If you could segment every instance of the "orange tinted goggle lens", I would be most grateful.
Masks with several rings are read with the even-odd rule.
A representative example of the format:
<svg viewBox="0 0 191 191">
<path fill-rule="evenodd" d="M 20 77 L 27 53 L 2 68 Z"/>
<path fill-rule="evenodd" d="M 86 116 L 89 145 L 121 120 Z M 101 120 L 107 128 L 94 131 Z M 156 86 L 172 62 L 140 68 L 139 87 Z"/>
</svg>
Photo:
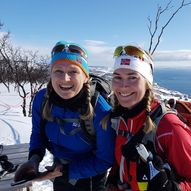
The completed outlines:
<svg viewBox="0 0 191 191">
<path fill-rule="evenodd" d="M 114 57 L 118 57 L 119 56 L 123 53 L 125 53 L 125 54 L 130 56 L 134 56 L 140 59 L 143 59 L 144 57 L 144 52 L 141 51 L 137 48 L 133 46 L 126 46 L 122 47 L 124 46 L 120 46 L 116 48 L 114 52 Z"/>
<path fill-rule="evenodd" d="M 55 47 L 54 48 L 52 51 L 52 56 L 56 53 L 57 53 L 67 50 L 69 52 L 76 53 L 80 55 L 84 58 L 87 59 L 87 54 L 83 49 L 78 46 L 70 44 L 71 45 L 66 44 L 66 45 L 61 44 L 63 45 L 59 45 Z"/>
</svg>

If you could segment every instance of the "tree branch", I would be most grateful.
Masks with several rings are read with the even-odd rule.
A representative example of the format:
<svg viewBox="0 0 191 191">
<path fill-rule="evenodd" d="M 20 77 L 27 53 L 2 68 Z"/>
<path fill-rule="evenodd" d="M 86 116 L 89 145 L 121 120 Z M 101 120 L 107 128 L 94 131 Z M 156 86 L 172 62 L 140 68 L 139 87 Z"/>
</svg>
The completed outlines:
<svg viewBox="0 0 191 191">
<path fill-rule="evenodd" d="M 149 50 L 148 48 L 148 50 L 151 55 L 154 53 L 160 43 L 160 40 L 163 34 L 165 29 L 169 24 L 171 21 L 175 16 L 182 8 L 191 4 L 191 2 L 185 3 L 185 0 L 182 0 L 181 4 L 180 5 L 172 14 L 166 22 L 161 28 L 159 32 L 159 34 L 157 38 L 156 44 L 154 45 L 153 46 L 153 42 L 158 30 L 159 30 L 158 25 L 159 27 L 159 22 L 162 14 L 163 14 L 167 11 L 173 8 L 175 6 L 171 6 L 172 1 L 170 0 L 164 9 L 163 10 L 161 6 L 158 6 L 157 12 L 156 14 L 154 28 L 153 33 L 152 30 L 152 20 L 149 18 L 148 17 L 149 24 L 148 28 L 150 36 Z M 154 48 L 152 47 L 154 46 Z"/>
</svg>

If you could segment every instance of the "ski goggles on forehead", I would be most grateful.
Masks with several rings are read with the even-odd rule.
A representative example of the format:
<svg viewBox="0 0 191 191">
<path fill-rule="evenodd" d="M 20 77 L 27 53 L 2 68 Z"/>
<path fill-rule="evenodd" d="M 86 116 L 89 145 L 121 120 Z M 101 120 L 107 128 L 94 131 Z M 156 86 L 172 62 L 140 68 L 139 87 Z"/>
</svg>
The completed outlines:
<svg viewBox="0 0 191 191">
<path fill-rule="evenodd" d="M 84 58 L 86 61 L 87 59 L 87 53 L 84 49 L 79 46 L 75 44 L 67 43 L 65 44 L 61 43 L 63 44 L 59 44 L 54 47 L 51 53 L 52 57 L 53 56 L 57 53 L 65 52 L 69 52 L 73 53 L 78 54 Z"/>
<path fill-rule="evenodd" d="M 114 57 L 118 57 L 122 55 L 126 55 L 136 57 L 134 58 L 139 58 L 140 60 L 149 62 L 150 64 L 150 60 L 151 60 L 147 54 L 143 51 L 136 47 L 132 46 L 119 46 L 115 49 L 114 53 Z"/>
</svg>

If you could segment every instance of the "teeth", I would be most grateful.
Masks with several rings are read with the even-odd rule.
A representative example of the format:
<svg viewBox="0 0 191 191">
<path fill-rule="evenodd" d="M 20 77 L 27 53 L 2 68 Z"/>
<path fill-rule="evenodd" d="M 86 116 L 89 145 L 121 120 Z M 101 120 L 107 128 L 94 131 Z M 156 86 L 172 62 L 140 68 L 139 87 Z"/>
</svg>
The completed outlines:
<svg viewBox="0 0 191 191">
<path fill-rule="evenodd" d="M 59 87 L 63 88 L 72 88 L 72 86 L 70 85 L 63 85 Z"/>
<path fill-rule="evenodd" d="M 132 94 L 123 93 L 120 93 L 120 95 L 126 97 L 124 96 L 128 96 Z"/>
<path fill-rule="evenodd" d="M 60 85 L 60 88 L 63 90 L 69 90 L 74 86 L 70 85 Z"/>
</svg>

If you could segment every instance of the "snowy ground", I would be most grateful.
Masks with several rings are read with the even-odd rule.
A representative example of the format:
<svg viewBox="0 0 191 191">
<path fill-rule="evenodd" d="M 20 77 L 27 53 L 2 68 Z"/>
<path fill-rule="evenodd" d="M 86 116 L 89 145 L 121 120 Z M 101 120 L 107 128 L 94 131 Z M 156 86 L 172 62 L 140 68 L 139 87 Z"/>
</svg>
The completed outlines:
<svg viewBox="0 0 191 191">
<path fill-rule="evenodd" d="M 28 143 L 30 139 L 31 127 L 31 118 L 29 117 L 24 117 L 22 113 L 21 105 L 23 100 L 19 97 L 17 92 L 16 92 L 12 89 L 10 93 L 9 94 L 7 90 L 1 83 L 0 85 L 0 144 L 9 145 L 17 144 L 22 143 Z M 49 181 L 41 181 L 43 182 L 39 182 L 33 183 L 33 190 L 36 191 L 40 191 L 44 190 L 48 191 L 52 191 L 52 183 Z M 51 164 L 51 155 L 47 153 L 46 157 L 44 159 L 41 163 L 40 170 L 43 171 L 45 165 Z"/>
<path fill-rule="evenodd" d="M 30 138 L 31 128 L 31 118 L 27 117 L 23 117 L 21 108 L 22 100 L 18 95 L 19 94 L 12 89 L 11 90 L 9 94 L 7 90 L 1 83 L 0 86 L 0 144 L 9 145 L 23 143 L 28 143 Z M 157 94 L 159 98 L 163 99 L 165 98 L 174 97 L 178 99 L 182 98 L 183 99 L 188 99 L 188 96 L 180 93 L 179 92 L 175 92 L 161 88 L 160 88 L 156 86 L 156 94 Z M 52 191 L 52 183 L 49 181 L 43 181 L 41 182 L 33 183 L 33 190 L 36 191 L 40 191 L 44 190 L 48 191 Z M 46 156 L 44 159 L 41 164 L 40 169 L 41 170 L 43 171 L 45 165 L 51 164 L 51 156 L 48 152 Z"/>
</svg>

